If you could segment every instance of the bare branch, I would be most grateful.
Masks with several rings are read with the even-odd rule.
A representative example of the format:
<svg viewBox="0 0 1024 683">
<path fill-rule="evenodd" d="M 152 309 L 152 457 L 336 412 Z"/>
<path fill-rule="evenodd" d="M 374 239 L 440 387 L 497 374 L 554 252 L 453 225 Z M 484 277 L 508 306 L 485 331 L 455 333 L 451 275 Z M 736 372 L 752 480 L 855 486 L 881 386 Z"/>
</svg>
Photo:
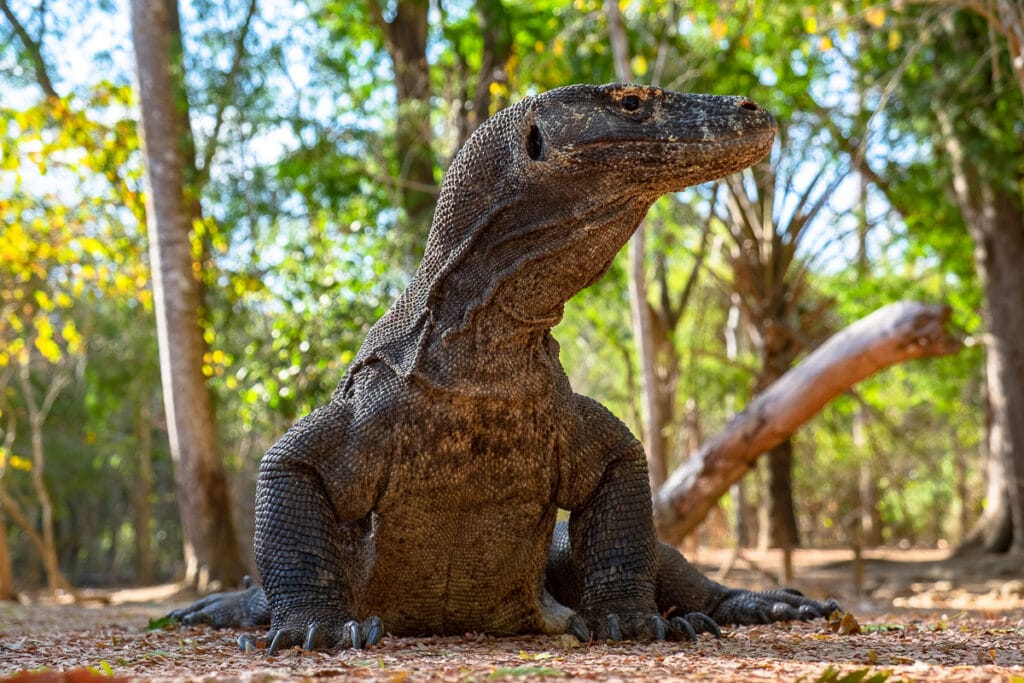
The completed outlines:
<svg viewBox="0 0 1024 683">
<path fill-rule="evenodd" d="M 32 62 L 37 82 L 48 99 L 60 99 L 59 95 L 55 89 L 42 53 L 42 32 L 38 39 L 33 39 L 14 13 L 10 8 L 7 0 L 0 0 L 0 11 L 11 25 L 14 32 L 22 44 Z M 40 8 L 45 17 L 45 6 Z"/>
<path fill-rule="evenodd" d="M 224 120 L 226 109 L 232 101 L 245 53 L 245 42 L 248 36 L 257 8 L 257 0 L 250 0 L 247 8 L 247 12 L 233 44 L 234 53 L 231 65 L 225 76 L 225 86 L 220 95 L 215 116 L 213 128 L 202 157 L 202 166 L 197 170 L 196 183 L 198 187 L 202 187 L 209 179 L 210 167 L 219 144 L 219 136 Z"/>
</svg>

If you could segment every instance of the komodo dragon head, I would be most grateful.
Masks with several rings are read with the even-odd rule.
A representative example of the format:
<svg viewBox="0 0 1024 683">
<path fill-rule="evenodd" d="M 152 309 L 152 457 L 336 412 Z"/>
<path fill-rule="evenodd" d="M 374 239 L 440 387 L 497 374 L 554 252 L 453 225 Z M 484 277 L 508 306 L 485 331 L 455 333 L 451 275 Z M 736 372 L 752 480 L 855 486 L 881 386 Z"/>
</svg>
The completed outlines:
<svg viewBox="0 0 1024 683">
<path fill-rule="evenodd" d="M 777 126 L 771 115 L 747 98 L 675 93 L 655 87 L 616 84 L 567 86 L 525 99 L 491 117 L 467 140 L 445 176 L 424 256 L 414 279 L 400 300 L 370 333 L 357 361 L 376 358 L 407 375 L 415 370 L 435 374 L 421 362 L 461 337 L 475 338 L 474 350 L 460 349 L 459 354 L 487 352 L 478 341 L 513 340 L 551 329 L 561 318 L 565 301 L 601 277 L 658 196 L 734 173 L 762 159 L 770 150 Z"/>
</svg>

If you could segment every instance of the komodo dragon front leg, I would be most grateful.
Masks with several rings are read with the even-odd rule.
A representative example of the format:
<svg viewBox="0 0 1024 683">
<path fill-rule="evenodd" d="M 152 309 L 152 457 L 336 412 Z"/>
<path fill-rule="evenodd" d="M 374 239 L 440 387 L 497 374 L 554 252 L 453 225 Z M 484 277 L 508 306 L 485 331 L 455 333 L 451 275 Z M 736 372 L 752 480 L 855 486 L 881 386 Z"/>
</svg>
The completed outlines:
<svg viewBox="0 0 1024 683">
<path fill-rule="evenodd" d="M 731 589 L 709 579 L 687 562 L 676 549 L 655 541 L 648 473 L 642 446 L 619 420 L 596 401 L 577 395 L 576 404 L 580 422 L 574 450 L 577 459 L 569 473 L 569 486 L 558 503 L 570 511 L 570 523 L 556 526 L 546 569 L 546 589 L 560 602 L 579 612 L 598 639 L 677 639 L 704 631 L 720 635 L 717 624 L 749 624 L 824 617 L 837 608 L 835 601 L 819 602 L 788 589 L 760 593 Z M 590 488 L 599 471 L 600 482 Z"/>
<path fill-rule="evenodd" d="M 655 598 L 658 612 L 672 620 L 673 616 L 683 616 L 697 632 L 702 626 L 715 633 L 715 630 L 698 615 L 706 615 L 719 625 L 744 625 L 823 618 L 840 608 L 834 600 L 820 601 L 809 598 L 798 591 L 786 588 L 760 592 L 728 587 L 708 578 L 686 560 L 676 548 L 660 542 L 657 546 Z M 561 522 L 556 525 L 546 570 L 546 588 L 557 601 L 573 609 L 579 609 L 582 590 L 579 568 L 573 560 L 568 524 Z"/>
<path fill-rule="evenodd" d="M 657 548 L 647 467 L 642 446 L 623 424 L 596 401 L 576 394 L 574 401 L 576 417 L 575 432 L 567 441 L 570 448 L 563 461 L 562 485 L 556 497 L 559 506 L 570 511 L 567 548 L 573 577 L 562 577 L 563 583 L 571 583 L 578 589 L 569 604 L 578 611 L 596 639 L 659 640 L 693 637 L 698 630 L 719 631 L 712 620 L 700 614 L 682 615 L 667 620 L 660 612 L 657 603 Z M 564 585 L 549 587 L 557 599 L 566 596 Z"/>
<path fill-rule="evenodd" d="M 256 492 L 256 532 L 254 544 L 257 566 L 270 599 L 271 627 L 268 637 L 270 653 L 299 644 L 308 650 L 337 646 L 358 648 L 379 641 L 383 629 L 380 619 L 373 615 L 357 621 L 354 593 L 364 558 L 363 541 L 368 531 L 369 518 L 379 492 L 384 460 L 365 452 L 352 405 L 345 400 L 335 399 L 296 423 L 267 453 L 261 463 Z"/>
</svg>

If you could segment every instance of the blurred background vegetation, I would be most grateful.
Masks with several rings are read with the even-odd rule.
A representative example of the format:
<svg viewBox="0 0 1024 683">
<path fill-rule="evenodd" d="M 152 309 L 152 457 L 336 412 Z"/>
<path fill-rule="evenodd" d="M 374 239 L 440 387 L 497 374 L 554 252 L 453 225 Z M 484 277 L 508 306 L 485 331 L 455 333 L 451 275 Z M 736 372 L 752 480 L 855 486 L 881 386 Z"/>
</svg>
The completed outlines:
<svg viewBox="0 0 1024 683">
<path fill-rule="evenodd" d="M 988 14 L 941 1 L 874 5 L 864 0 L 689 2 L 618 2 L 633 80 L 676 90 L 748 95 L 777 115 L 781 133 L 770 160 L 743 178 L 660 199 L 646 221 L 645 287 L 656 335 L 667 469 L 671 471 L 760 390 L 836 330 L 899 298 L 944 303 L 973 343 L 954 356 L 896 366 L 862 383 L 830 405 L 792 439 L 792 482 L 797 541 L 806 547 L 848 546 L 859 532 L 869 544 L 951 545 L 960 542 L 986 506 L 987 394 L 983 343 L 983 287 L 947 141 L 960 141 L 976 172 L 1019 200 L 1024 173 L 1021 87 L 998 1 L 978 3 Z M 214 398 L 219 453 L 227 472 L 243 559 L 250 555 L 254 478 L 260 455 L 295 419 L 327 399 L 367 330 L 408 282 L 423 247 L 441 175 L 461 143 L 482 119 L 524 96 L 569 83 L 616 81 L 608 6 L 599 0 L 181 1 L 181 38 L 195 162 L 189 185 L 203 208 L 191 234 L 206 348 L 202 373 Z M 7 590 L 151 582 L 181 576 L 183 538 L 163 410 L 147 243 L 142 158 L 127 6 L 118 0 L 0 1 L 0 542 L 0 563 L 13 567 Z M 630 323 L 629 266 L 624 252 L 606 278 L 572 302 L 555 334 L 575 390 L 598 398 L 642 434 L 641 376 Z M 700 540 L 717 545 L 773 543 L 764 508 L 766 474 L 760 466 L 703 526 Z"/>
</svg>

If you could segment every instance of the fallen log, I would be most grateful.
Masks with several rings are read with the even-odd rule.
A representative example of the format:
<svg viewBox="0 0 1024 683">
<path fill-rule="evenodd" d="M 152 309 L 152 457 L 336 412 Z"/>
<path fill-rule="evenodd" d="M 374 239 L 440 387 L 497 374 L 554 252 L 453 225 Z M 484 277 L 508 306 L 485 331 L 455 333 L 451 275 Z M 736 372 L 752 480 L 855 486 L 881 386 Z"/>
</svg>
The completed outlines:
<svg viewBox="0 0 1024 683">
<path fill-rule="evenodd" d="M 905 301 L 885 306 L 838 332 L 761 393 L 716 436 L 707 442 L 669 477 L 654 495 L 655 520 L 661 540 L 675 545 L 696 528 L 728 488 L 754 466 L 758 457 L 791 435 L 830 402 L 858 382 L 887 367 L 912 359 L 950 355 L 958 351 L 963 344 L 946 328 L 951 312 L 948 306 Z"/>
</svg>

